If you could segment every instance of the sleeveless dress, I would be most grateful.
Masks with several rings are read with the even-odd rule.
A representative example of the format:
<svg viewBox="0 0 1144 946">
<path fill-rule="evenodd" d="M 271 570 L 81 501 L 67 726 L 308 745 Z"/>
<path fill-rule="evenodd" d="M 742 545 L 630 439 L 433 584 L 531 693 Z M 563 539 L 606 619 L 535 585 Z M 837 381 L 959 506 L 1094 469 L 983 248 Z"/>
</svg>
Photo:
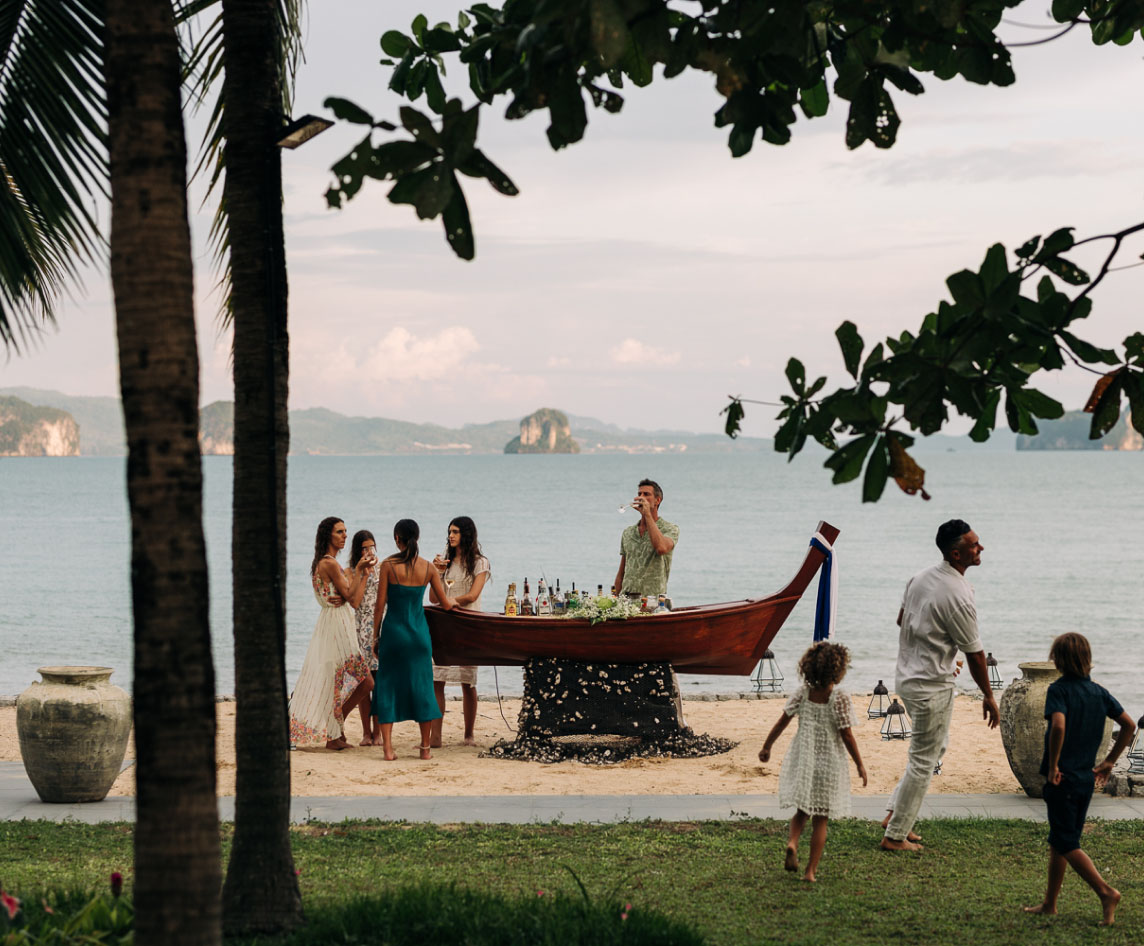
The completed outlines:
<svg viewBox="0 0 1144 946">
<path fill-rule="evenodd" d="M 450 596 L 454 598 L 467 594 L 471 589 L 477 574 L 489 573 L 485 586 L 491 581 L 491 571 L 489 561 L 483 556 L 478 556 L 475 563 L 474 574 L 470 575 L 466 572 L 458 559 L 453 560 L 442 577 L 444 581 L 453 580 L 454 584 L 449 592 Z M 478 668 L 474 666 L 455 666 L 443 667 L 433 664 L 433 681 L 449 684 L 464 684 L 476 686 Z M 479 598 L 475 601 L 463 606 L 467 610 L 481 610 L 481 602 Z"/>
<path fill-rule="evenodd" d="M 373 714 L 380 723 L 393 723 L 408 720 L 423 722 L 439 719 L 442 715 L 436 701 L 433 684 L 432 645 L 424 611 L 425 584 L 408 586 L 389 582 L 387 594 L 387 608 L 379 636 L 378 666 L 373 694 Z"/>
<path fill-rule="evenodd" d="M 379 582 L 379 565 L 375 565 L 369 572 L 364 593 L 356 613 L 356 623 L 358 643 L 371 671 L 376 671 L 378 666 L 378 659 L 372 645 L 373 629 L 373 621 Z"/>
<path fill-rule="evenodd" d="M 370 672 L 358 642 L 353 608 L 347 603 L 335 607 L 326 599 L 337 591 L 315 574 L 312 578 L 313 590 L 321 609 L 304 662 L 289 703 L 290 725 L 290 739 L 293 744 L 302 745 L 334 739 L 343 735 L 343 705 Z"/>
<path fill-rule="evenodd" d="M 849 695 L 836 687 L 825 704 L 811 702 L 806 687 L 800 687 L 785 704 L 783 712 L 790 717 L 798 716 L 798 729 L 783 761 L 779 781 L 779 806 L 795 807 L 807 814 L 835 818 L 849 816 L 851 809 L 849 770 L 849 759 L 839 731 L 858 725 Z"/>
</svg>

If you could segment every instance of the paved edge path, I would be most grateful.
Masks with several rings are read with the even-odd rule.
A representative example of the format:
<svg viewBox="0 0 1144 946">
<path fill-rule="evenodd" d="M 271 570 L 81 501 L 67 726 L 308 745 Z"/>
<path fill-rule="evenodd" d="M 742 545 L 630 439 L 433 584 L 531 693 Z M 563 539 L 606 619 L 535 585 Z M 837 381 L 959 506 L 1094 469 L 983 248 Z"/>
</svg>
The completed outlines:
<svg viewBox="0 0 1144 946">
<path fill-rule="evenodd" d="M 646 821 L 701 821 L 752 818 L 787 820 L 792 810 L 779 808 L 775 795 L 746 794 L 694 795 L 566 795 L 372 796 L 322 797 L 294 797 L 291 802 L 291 820 L 296 823 L 375 819 L 391 822 L 521 824 L 575 823 L 604 824 Z M 112 796 L 100 802 L 80 804 L 46 804 L 39 800 L 20 762 L 0 762 L 0 821 L 34 820 L 73 821 L 84 823 L 133 822 L 135 817 L 135 799 L 131 796 Z M 920 818 L 980 818 L 1046 821 L 1043 801 L 1016 794 L 929 794 L 922 806 Z M 1090 819 L 1144 820 L 1144 797 L 1115 797 L 1096 795 L 1089 810 Z M 852 818 L 880 821 L 885 812 L 888 795 L 852 796 Z M 225 821 L 233 821 L 234 798 L 219 797 L 220 818 Z"/>
</svg>

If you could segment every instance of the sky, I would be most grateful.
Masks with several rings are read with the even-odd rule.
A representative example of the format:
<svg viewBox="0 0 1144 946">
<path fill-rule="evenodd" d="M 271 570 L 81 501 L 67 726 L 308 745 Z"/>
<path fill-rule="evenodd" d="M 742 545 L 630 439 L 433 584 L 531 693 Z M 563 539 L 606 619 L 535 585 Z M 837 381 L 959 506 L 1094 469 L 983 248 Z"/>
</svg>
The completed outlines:
<svg viewBox="0 0 1144 946">
<path fill-rule="evenodd" d="M 411 207 L 388 204 L 385 184 L 370 181 L 342 212 L 326 209 L 329 167 L 361 137 L 361 127 L 340 125 L 283 156 L 291 331 L 290 406 L 452 425 L 520 417 L 544 405 L 630 427 L 719 431 L 728 394 L 772 401 L 787 390 L 782 368 L 792 355 L 838 384 L 845 378 L 833 331 L 842 320 L 854 321 L 868 344 L 911 329 L 947 295 L 944 278 L 963 267 L 977 268 L 991 243 L 1018 246 L 1031 236 L 1074 225 L 1079 238 L 1113 232 L 1141 221 L 1144 198 L 1144 42 L 1096 48 L 1079 28 L 1057 42 L 1013 50 L 1018 83 L 1004 89 L 922 76 L 925 95 L 893 94 L 902 122 L 894 149 L 845 149 L 845 104 L 835 100 L 827 117 L 795 124 L 792 143 L 780 148 L 758 141 L 747 156 L 733 160 L 711 116 L 722 102 L 708 75 L 688 75 L 626 92 L 619 116 L 592 109 L 585 141 L 553 153 L 544 135 L 546 112 L 509 123 L 500 104 L 484 111 L 478 144 L 521 188 L 514 199 L 497 194 L 483 181 L 464 179 L 478 246 L 475 262 L 459 261 L 447 247 L 439 221 L 419 221 Z M 378 38 L 424 11 L 432 21 L 456 19 L 457 3 L 395 0 L 310 3 L 294 114 L 330 115 L 321 103 L 330 95 L 349 98 L 379 117 L 395 118 L 399 102 L 387 91 Z M 114 319 L 106 271 L 92 268 L 34 349 L 0 362 L 0 386 L 29 385 L 82 396 L 117 394 Z M 192 205 L 203 404 L 232 398 L 228 337 L 218 331 L 216 277 L 207 240 L 212 208 L 195 182 Z M 1144 266 L 1111 275 L 1098 289 L 1084 338 L 1110 346 L 1143 326 Z M 1073 409 L 1082 406 L 1094 377 L 1075 369 L 1047 376 L 1037 385 Z M 743 432 L 758 437 L 774 434 L 773 408 L 749 406 Z M 1047 25 L 1047 2 L 1027 2 L 1007 15 L 1015 23 Z M 1005 36 L 1018 42 L 1044 38 L 1043 31 L 1010 24 Z M 457 66 L 447 78 L 447 89 L 472 102 Z M 1141 259 L 1144 237 L 1122 250 L 1121 265 Z M 188 118 L 192 152 L 201 136 L 204 115 Z M 1100 244 L 1076 260 L 1093 268 L 1103 254 Z"/>
</svg>

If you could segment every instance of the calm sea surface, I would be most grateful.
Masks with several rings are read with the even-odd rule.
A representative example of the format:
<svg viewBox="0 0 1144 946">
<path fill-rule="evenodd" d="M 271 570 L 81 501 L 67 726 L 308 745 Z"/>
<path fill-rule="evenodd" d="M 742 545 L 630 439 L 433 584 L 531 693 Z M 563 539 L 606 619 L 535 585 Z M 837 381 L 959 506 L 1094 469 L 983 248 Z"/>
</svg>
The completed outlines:
<svg viewBox="0 0 1144 946">
<path fill-rule="evenodd" d="M 1045 659 L 1053 635 L 1072 629 L 1088 634 L 1095 651 L 1094 678 L 1108 686 L 1134 716 L 1144 711 L 1144 668 L 1141 593 L 1144 588 L 1144 455 L 1128 453 L 938 453 L 921 455 L 933 501 L 904 496 L 891 484 L 880 504 L 862 505 L 856 484 L 835 488 L 810 451 L 791 464 L 775 454 L 636 456 L 293 457 L 289 469 L 288 607 L 288 676 L 291 686 L 299 671 L 317 613 L 307 574 L 317 521 L 329 514 L 345 518 L 349 530 L 374 530 L 384 551 L 395 520 L 412 516 L 422 526 L 422 548 L 430 554 L 443 546 L 448 519 L 461 513 L 474 517 L 494 572 L 483 606 L 499 610 L 508 580 L 560 578 L 562 588 L 609 586 L 617 569 L 619 532 L 636 517 L 616 513 L 644 475 L 658 480 L 666 492 L 661 514 L 682 528 L 669 587 L 676 604 L 722 601 L 772 593 L 792 577 L 820 518 L 839 526 L 840 599 L 837 639 L 850 646 L 854 662 L 846 686 L 867 692 L 881 677 L 892 686 L 897 637 L 895 618 L 906 579 L 939 558 L 932 539 L 938 523 L 954 516 L 968 519 L 985 546 L 981 567 L 971 570 L 983 639 L 1009 680 L 1022 660 Z M 100 664 L 117 668 L 112 681 L 130 689 L 131 643 L 129 532 L 122 459 L 0 459 L 0 640 L 0 696 L 14 696 L 37 678 L 36 667 L 55 664 Z M 211 609 L 218 692 L 233 693 L 230 567 L 231 462 L 227 457 L 205 457 L 205 528 L 211 573 Z M 807 594 L 777 637 L 773 648 L 788 679 L 812 635 L 814 594 Z M 748 677 L 681 676 L 684 693 L 748 691 Z M 501 667 L 497 680 L 502 693 L 520 693 L 520 670 Z M 480 692 L 494 690 L 493 670 L 481 668 Z"/>
</svg>

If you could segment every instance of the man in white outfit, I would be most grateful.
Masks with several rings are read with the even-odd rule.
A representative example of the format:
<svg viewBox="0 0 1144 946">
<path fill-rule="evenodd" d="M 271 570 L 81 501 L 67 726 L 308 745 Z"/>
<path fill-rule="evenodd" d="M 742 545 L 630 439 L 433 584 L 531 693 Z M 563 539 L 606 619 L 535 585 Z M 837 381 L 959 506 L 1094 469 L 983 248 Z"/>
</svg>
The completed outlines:
<svg viewBox="0 0 1144 946">
<path fill-rule="evenodd" d="M 979 638 L 973 589 L 965 576 L 966 569 L 980 564 L 981 543 L 967 523 L 954 519 L 940 525 L 935 539 L 944 561 L 915 575 L 907 584 L 897 621 L 900 631 L 895 687 L 911 720 L 912 732 L 906 769 L 893 794 L 881 847 L 888 850 L 922 850 L 912 829 L 947 741 L 952 716 L 956 654 L 963 651 L 970 674 L 984 695 L 983 716 L 990 728 L 997 728 L 1000 713 L 990 685 L 983 644 Z"/>
</svg>

